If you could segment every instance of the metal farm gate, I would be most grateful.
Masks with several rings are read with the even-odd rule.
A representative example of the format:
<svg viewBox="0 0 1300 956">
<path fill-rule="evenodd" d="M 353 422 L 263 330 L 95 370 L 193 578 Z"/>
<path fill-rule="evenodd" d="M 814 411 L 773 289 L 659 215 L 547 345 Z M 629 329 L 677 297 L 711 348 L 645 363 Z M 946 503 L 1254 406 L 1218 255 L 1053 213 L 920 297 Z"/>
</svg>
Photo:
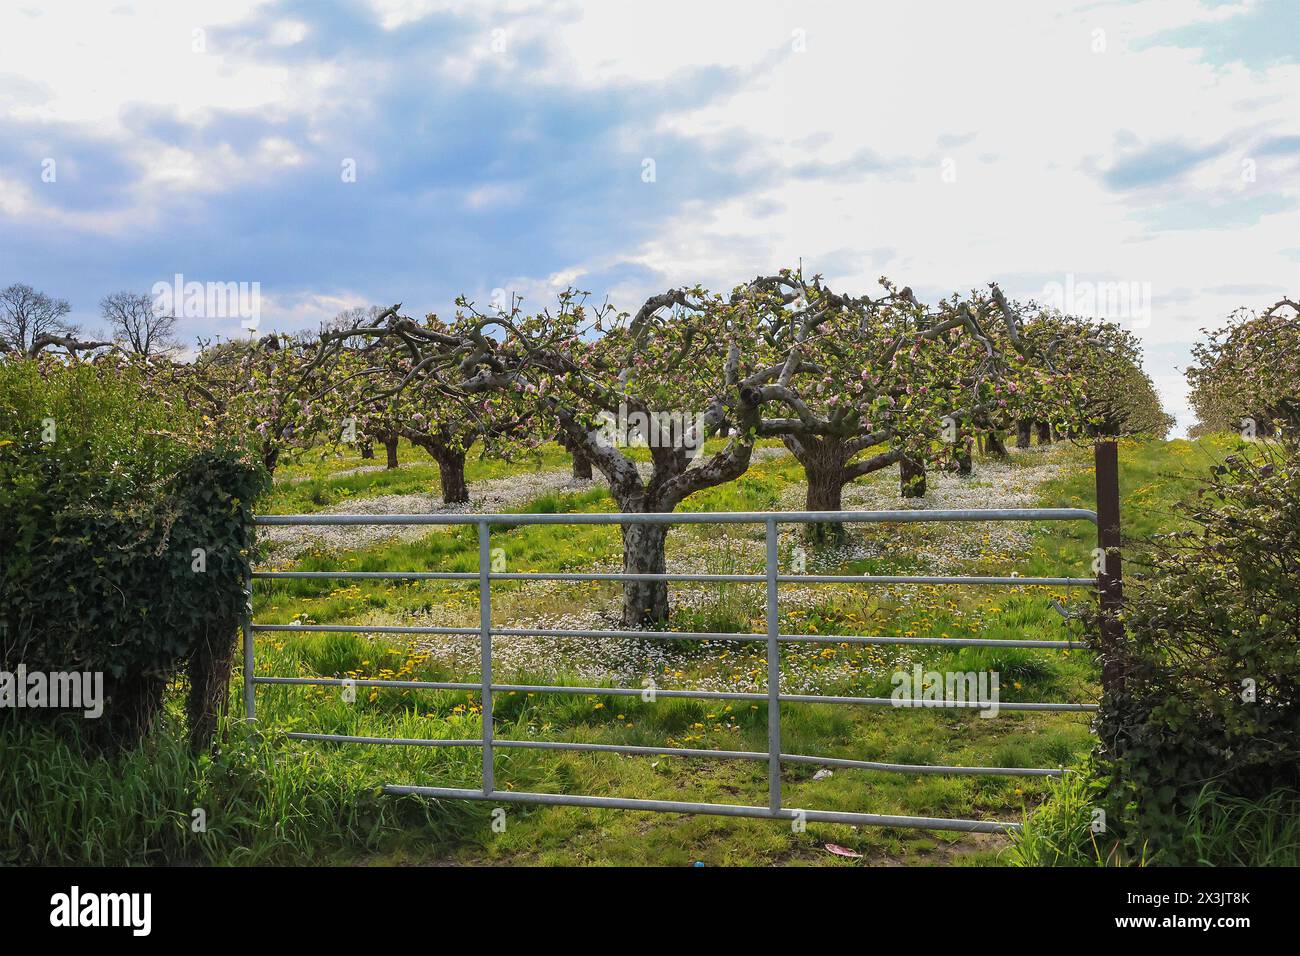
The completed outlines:
<svg viewBox="0 0 1300 956">
<path fill-rule="evenodd" d="M 1005 832 L 1019 829 L 1015 822 L 870 814 L 786 807 L 782 800 L 781 763 L 917 774 L 1056 776 L 1065 772 L 1055 768 L 1016 768 L 896 764 L 783 752 L 781 748 L 781 703 L 819 703 L 855 706 L 894 706 L 901 703 L 890 698 L 780 694 L 781 644 L 795 642 L 850 644 L 1013 647 L 1064 650 L 1086 647 L 1073 641 L 849 635 L 783 634 L 779 632 L 779 587 L 782 583 L 829 584 L 1084 587 L 1098 590 L 1103 613 L 1102 648 L 1119 639 L 1116 611 L 1121 603 L 1116 445 L 1105 441 L 1096 446 L 1098 512 L 1079 508 L 634 514 L 368 515 L 269 515 L 256 518 L 257 525 L 472 525 L 478 529 L 479 561 L 478 572 L 436 572 L 258 571 L 253 579 L 478 580 L 481 624 L 477 627 L 259 624 L 252 620 L 250 580 L 248 609 L 243 620 L 245 717 L 255 720 L 255 690 L 258 685 L 311 685 L 477 691 L 481 694 L 482 736 L 477 739 L 410 739 L 293 732 L 292 739 L 373 745 L 475 747 L 482 749 L 482 781 L 479 790 L 388 783 L 385 792 L 506 803 L 546 804 L 978 832 Z M 494 694 L 515 692 L 639 697 L 646 688 L 497 684 L 492 674 L 492 643 L 495 636 L 568 637 L 659 640 L 709 640 L 765 643 L 767 667 L 766 693 L 654 688 L 655 696 L 766 703 L 769 745 L 766 751 L 733 751 L 495 738 L 492 718 Z M 1081 521 L 1097 525 L 1100 574 L 1088 577 L 862 575 L 782 574 L 777 563 L 779 524 L 1047 521 Z M 490 525 L 620 525 L 631 524 L 759 524 L 765 527 L 766 561 L 764 574 L 509 573 L 491 570 Z M 624 582 L 631 581 L 766 583 L 766 633 L 738 633 L 506 628 L 492 626 L 491 586 L 494 581 Z M 494 752 L 513 748 L 766 761 L 769 789 L 767 806 L 704 803 L 497 790 L 494 777 Z M 467 682 L 255 676 L 254 634 L 273 631 L 378 633 L 477 636 L 480 644 L 480 680 Z M 1000 711 L 1096 711 L 1096 704 L 1060 702 L 997 703 Z M 979 701 L 919 701 L 924 707 L 980 708 Z M 1103 668 L 1103 686 L 1114 679 Z"/>
</svg>

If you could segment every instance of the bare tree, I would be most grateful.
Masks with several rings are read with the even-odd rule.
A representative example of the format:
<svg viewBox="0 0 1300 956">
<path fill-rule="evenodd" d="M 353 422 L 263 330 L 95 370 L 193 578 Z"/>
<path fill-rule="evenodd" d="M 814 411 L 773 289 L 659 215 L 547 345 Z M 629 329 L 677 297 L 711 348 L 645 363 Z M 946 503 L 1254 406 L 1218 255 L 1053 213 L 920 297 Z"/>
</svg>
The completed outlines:
<svg viewBox="0 0 1300 956">
<path fill-rule="evenodd" d="M 67 300 L 53 298 L 23 283 L 16 283 L 0 291 L 0 351 L 16 352 L 22 355 L 33 356 L 46 346 L 76 344 L 75 338 L 79 330 L 64 318 L 71 311 Z"/>
<path fill-rule="evenodd" d="M 385 311 L 382 307 L 375 305 L 369 306 L 357 306 L 338 312 L 334 318 L 321 323 L 321 332 L 333 332 L 376 322 Z"/>
<path fill-rule="evenodd" d="M 143 357 L 169 355 L 179 350 L 179 344 L 175 338 L 176 318 L 174 314 L 159 314 L 151 296 L 124 291 L 119 291 L 104 298 L 100 303 L 102 316 L 109 325 L 114 339 L 122 343 L 128 351 Z"/>
</svg>

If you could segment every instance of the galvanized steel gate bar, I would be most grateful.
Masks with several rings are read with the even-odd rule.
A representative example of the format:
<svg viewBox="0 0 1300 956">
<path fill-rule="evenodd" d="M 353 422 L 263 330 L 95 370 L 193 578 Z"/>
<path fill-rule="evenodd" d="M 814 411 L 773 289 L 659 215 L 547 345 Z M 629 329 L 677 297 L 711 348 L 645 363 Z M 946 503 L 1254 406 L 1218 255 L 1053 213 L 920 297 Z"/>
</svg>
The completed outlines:
<svg viewBox="0 0 1300 956">
<path fill-rule="evenodd" d="M 482 748 L 482 784 L 480 790 L 389 784 L 387 793 L 536 804 L 551 804 L 982 832 L 1005 832 L 1019 828 L 1014 822 L 886 815 L 790 808 L 783 805 L 780 772 L 782 762 L 915 774 L 1056 776 L 1060 769 L 911 765 L 781 752 L 781 703 L 835 703 L 883 706 L 899 704 L 890 698 L 780 694 L 780 644 L 785 643 L 845 643 L 899 645 L 986 646 L 1062 649 L 1083 648 L 1082 643 L 1067 641 L 779 633 L 779 583 L 825 583 L 1014 586 L 1038 585 L 1099 588 L 1105 577 L 1068 577 L 780 574 L 778 548 L 778 524 L 1027 521 L 1098 521 L 1097 512 L 1074 508 L 1032 508 L 1028 509 L 623 514 L 381 515 L 269 515 L 256 518 L 258 526 L 307 525 L 473 525 L 478 529 L 478 572 L 254 572 L 253 579 L 478 580 L 481 620 L 477 628 L 379 625 L 275 625 L 254 623 L 251 612 L 251 588 L 243 622 L 245 713 L 255 719 L 254 691 L 258 684 L 381 687 L 477 691 L 481 694 L 482 728 L 480 739 L 423 739 L 368 737 L 318 733 L 289 733 L 292 739 L 380 745 L 476 747 Z M 655 696 L 766 702 L 768 710 L 768 748 L 766 752 L 495 739 L 491 709 L 494 693 L 513 692 L 631 696 L 646 693 L 644 688 L 584 687 L 495 683 L 492 672 L 492 636 L 518 636 L 712 640 L 766 643 L 767 685 L 765 693 L 654 689 Z M 766 584 L 766 633 L 745 633 L 507 628 L 491 626 L 491 582 L 512 580 L 733 582 Z M 490 526 L 635 524 L 763 524 L 765 531 L 765 574 L 586 573 L 512 573 L 491 571 Z M 495 750 L 514 748 L 767 761 L 769 789 L 767 807 L 496 790 Z M 478 636 L 480 643 L 480 680 L 460 682 L 255 676 L 254 636 L 257 631 L 384 633 Z M 1097 705 L 1047 702 L 998 703 L 999 711 L 1095 711 Z M 979 709 L 984 704 L 968 701 L 924 701 L 923 706 Z"/>
</svg>

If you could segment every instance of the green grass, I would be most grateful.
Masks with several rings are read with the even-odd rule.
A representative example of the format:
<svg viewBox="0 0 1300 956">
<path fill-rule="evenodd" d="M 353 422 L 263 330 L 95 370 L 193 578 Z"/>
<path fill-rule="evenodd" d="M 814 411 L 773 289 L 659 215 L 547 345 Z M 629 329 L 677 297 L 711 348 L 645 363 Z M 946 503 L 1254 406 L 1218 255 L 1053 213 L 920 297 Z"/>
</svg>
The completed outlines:
<svg viewBox="0 0 1300 956">
<path fill-rule="evenodd" d="M 1194 441 L 1142 442 L 1127 439 L 1120 442 L 1121 529 L 1127 544 L 1137 544 L 1153 535 L 1172 530 L 1178 526 L 1173 504 L 1193 493 L 1208 470 L 1228 455 L 1248 447 L 1234 435 L 1216 435 Z M 1096 542 L 1093 526 L 1082 523 L 1054 523 L 1029 568 L 1036 574 L 1051 569 L 1053 562 L 1063 560 L 1086 566 Z M 1048 483 L 1041 492 L 1044 506 L 1095 508 L 1094 475 L 1090 449 L 1071 449 L 1072 466 L 1064 477 Z"/>
<path fill-rule="evenodd" d="M 430 456 L 403 439 L 399 443 L 397 469 L 387 469 L 383 446 L 376 445 L 376 458 L 362 459 L 358 450 L 312 450 L 301 453 L 276 469 L 274 490 L 260 505 L 261 512 L 267 514 L 314 513 L 323 511 L 350 499 L 390 494 L 440 493 L 439 467 Z M 484 457 L 480 446 L 473 447 L 466 461 L 466 480 L 471 484 L 516 474 L 543 471 L 563 471 L 571 468 L 571 456 L 556 443 L 544 443 L 536 448 L 518 451 L 510 458 Z M 625 450 L 636 461 L 649 461 L 649 451 L 642 447 Z M 706 443 L 705 453 L 713 453 L 726 443 L 716 439 Z M 780 442 L 765 439 L 757 447 L 780 447 Z"/>
<path fill-rule="evenodd" d="M 87 758 L 77 743 L 79 729 L 72 721 L 53 728 L 10 718 L 0 723 L 4 746 L 7 799 L 0 811 L 0 862 L 44 865 L 249 864 L 353 861 L 380 847 L 390 851 L 412 837 L 424 840 L 479 826 L 489 811 L 481 805 L 388 797 L 379 791 L 376 781 L 437 760 L 440 773 L 472 775 L 468 753 L 448 751 L 433 756 L 380 750 L 352 755 L 350 759 L 288 740 L 278 731 L 258 735 L 242 722 L 224 721 L 220 729 L 221 745 L 214 755 L 195 760 L 173 714 L 141 749 L 112 758 Z M 453 733 L 463 728 L 450 720 L 437 730 Z"/>
<path fill-rule="evenodd" d="M 1282 789 L 1257 800 L 1226 796 L 1207 786 L 1198 797 L 1188 817 L 1184 837 L 1184 858 L 1197 866 L 1300 866 L 1300 793 Z M 1103 821 L 1095 820 L 1093 795 L 1084 776 L 1076 774 L 1053 785 L 1049 798 L 1025 817 L 1023 830 L 1015 837 L 1004 858 L 1008 864 L 1018 866 L 1090 866 L 1147 865 L 1160 862 L 1143 854 L 1127 859 L 1106 834 Z"/>
<path fill-rule="evenodd" d="M 390 470 L 385 467 L 384 448 L 377 446 L 377 459 L 364 460 L 356 453 L 339 455 L 308 452 L 277 470 L 275 486 L 270 496 L 259 505 L 263 513 L 313 513 L 323 511 L 349 499 L 389 494 L 441 493 L 438 466 L 430 456 L 403 440 L 399 446 L 399 468 Z M 547 444 L 512 461 L 481 457 L 476 447 L 466 461 L 466 480 L 471 483 L 528 471 L 557 470 L 570 467 L 571 458 L 557 445 Z M 368 470 L 343 476 L 338 473 L 359 468 Z"/>
<path fill-rule="evenodd" d="M 1263 866 L 1300 866 L 1300 793 L 1287 790 L 1276 791 L 1261 800 L 1228 797 L 1208 789 L 1202 792 L 1190 816 L 1185 842 L 1191 851 L 1187 856 L 1202 865 Z"/>
<path fill-rule="evenodd" d="M 195 762 L 171 725 L 142 751 L 104 763 L 80 758 L 42 730 L 2 731 L 24 771 L 0 841 L 0 858 L 49 862 L 477 862 L 564 864 L 855 864 L 824 851 L 828 841 L 857 849 L 867 862 L 953 863 L 1072 862 L 1044 844 L 1011 861 L 1006 839 L 940 832 L 809 824 L 805 833 L 771 821 L 510 805 L 503 834 L 489 827 L 491 804 L 382 796 L 385 782 L 478 787 L 477 749 L 327 744 L 287 740 L 285 731 L 424 738 L 479 736 L 476 692 L 359 688 L 352 703 L 335 687 L 262 685 L 257 700 L 261 737 L 232 721 L 217 757 Z M 955 711 L 789 704 L 782 711 L 783 750 L 893 762 L 1026 767 L 1076 765 L 1092 744 L 1085 714 L 1003 712 L 995 721 Z M 497 737 L 765 751 L 767 713 L 762 703 L 516 693 L 495 699 Z M 1050 607 L 1054 589 L 919 588 L 905 601 L 884 592 L 832 586 L 783 610 L 783 632 L 1062 638 L 1079 630 Z M 921 663 L 926 669 L 1001 672 L 1003 700 L 1087 700 L 1096 692 L 1094 667 L 1084 654 L 1001 648 L 930 649 L 831 644 L 785 649 L 783 664 L 831 693 L 888 697 L 891 671 Z M 766 763 L 500 749 L 496 775 L 499 788 L 754 804 L 766 803 Z M 1044 778 L 915 775 L 842 770 L 814 781 L 814 766 L 786 765 L 782 775 L 787 806 L 1016 820 L 1035 812 L 1070 815 L 1078 808 L 1046 799 L 1054 786 Z M 436 615 L 477 625 L 477 582 L 258 581 L 254 609 L 259 622 L 376 623 Z M 257 643 L 259 674 L 473 682 L 476 673 L 455 673 L 419 642 L 291 631 L 261 633 Z M 1121 454 L 1125 531 L 1141 535 L 1169 527 L 1169 506 L 1227 441 L 1124 444 Z M 405 460 L 402 469 L 337 476 L 356 462 L 341 459 L 287 467 L 264 511 L 317 511 L 348 498 L 436 488 L 436 466 Z M 467 531 L 440 531 L 343 553 L 308 552 L 293 566 L 305 570 L 476 570 L 478 542 Z M 493 544 L 506 549 L 509 570 L 560 571 L 619 561 L 618 531 L 611 526 L 494 528 Z M 693 602 L 675 602 L 674 630 L 763 631 L 762 586 L 724 584 L 702 589 Z M 780 457 L 756 463 L 741 480 L 692 496 L 683 510 L 769 510 L 803 481 L 798 464 Z M 566 585 L 541 593 L 507 581 L 493 588 L 493 617 L 501 621 L 618 603 L 616 585 Z M 670 534 L 670 555 L 705 551 L 710 571 L 756 571 L 761 565 L 761 529 L 681 526 Z M 1040 527 L 1016 566 L 1024 574 L 1086 573 L 1096 534 L 1089 524 L 1049 523 Z M 851 532 L 883 536 L 885 558 L 836 563 L 835 552 L 810 551 L 809 569 L 871 574 L 921 570 L 910 552 L 915 532 L 903 526 Z M 688 647 L 672 677 L 681 686 L 720 681 L 762 666 L 762 650 Z M 1092 507 L 1088 453 L 1069 449 L 1064 476 L 1043 488 L 1043 504 Z M 606 491 L 540 497 L 520 510 L 558 513 L 614 509 Z M 472 464 L 470 480 L 568 466 L 564 453 L 548 448 L 536 462 Z M 576 683 L 563 670 L 494 675 L 505 682 Z M 209 806 L 207 835 L 189 832 L 190 811 Z M 981 554 L 967 562 L 971 573 L 991 570 L 996 556 Z M 1203 838 L 1211 845 L 1225 824 L 1208 816 Z M 237 675 L 231 707 L 242 708 Z"/>
<path fill-rule="evenodd" d="M 367 613 L 399 614 L 426 611 L 440 603 L 477 605 L 477 582 L 464 585 L 437 581 L 353 583 L 324 579 L 281 579 L 259 582 L 255 588 L 254 609 L 257 619 L 266 623 L 286 623 L 299 618 L 306 622 L 349 623 Z M 436 531 L 414 540 L 395 541 L 365 549 L 340 553 L 309 551 L 293 565 L 293 570 L 374 572 L 431 569 L 455 572 L 478 571 L 478 540 L 472 526 Z M 493 529 L 493 544 L 506 549 L 510 571 L 561 571 L 583 566 L 594 553 L 607 553 L 618 544 L 618 529 L 613 526 L 532 525 Z M 605 488 L 593 488 L 585 492 L 540 497 L 519 511 L 531 513 L 569 513 L 610 510 L 612 503 Z M 499 585 L 501 591 L 515 590 L 518 586 L 510 582 Z"/>
</svg>

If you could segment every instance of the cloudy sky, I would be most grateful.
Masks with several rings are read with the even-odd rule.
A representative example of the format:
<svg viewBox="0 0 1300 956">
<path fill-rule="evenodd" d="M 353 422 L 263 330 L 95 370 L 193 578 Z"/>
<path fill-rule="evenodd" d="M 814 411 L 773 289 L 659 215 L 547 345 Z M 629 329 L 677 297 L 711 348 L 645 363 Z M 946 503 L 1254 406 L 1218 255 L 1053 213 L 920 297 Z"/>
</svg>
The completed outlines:
<svg viewBox="0 0 1300 956">
<path fill-rule="evenodd" d="M 7 0 L 0 8 L 0 286 L 21 280 L 72 302 L 74 318 L 94 330 L 101 296 L 123 287 L 143 292 L 179 273 L 189 282 L 260 282 L 262 328 L 301 329 L 352 305 L 403 302 L 408 313 L 446 312 L 458 291 L 484 301 L 503 288 L 539 307 L 557 290 L 574 284 L 631 311 L 649 291 L 698 282 L 724 291 L 742 279 L 800 261 L 842 287 L 867 292 L 883 274 L 932 298 L 997 280 L 1015 297 L 1044 299 L 1066 290 L 1137 329 L 1168 407 L 1188 423 L 1180 370 L 1199 331 L 1241 304 L 1262 307 L 1300 286 L 1300 4 L 1291 0 L 1088 2 L 722 2 L 485 2 L 474 0 L 56 2 Z M 240 334 L 238 316 L 185 318 L 183 335 Z"/>
</svg>

